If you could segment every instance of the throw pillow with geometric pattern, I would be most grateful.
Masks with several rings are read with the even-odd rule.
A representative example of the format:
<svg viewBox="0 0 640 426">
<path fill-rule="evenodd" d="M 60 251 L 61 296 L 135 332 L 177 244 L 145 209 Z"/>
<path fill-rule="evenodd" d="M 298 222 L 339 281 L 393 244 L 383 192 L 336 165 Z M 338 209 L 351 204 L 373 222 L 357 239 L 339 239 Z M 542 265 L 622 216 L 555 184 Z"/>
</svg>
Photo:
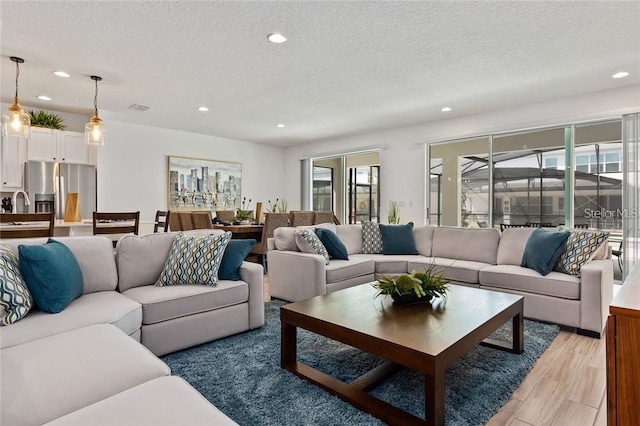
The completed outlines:
<svg viewBox="0 0 640 426">
<path fill-rule="evenodd" d="M 158 280 L 154 285 L 159 286 L 194 284 L 202 284 L 212 286 L 216 286 L 218 282 L 218 272 L 225 249 L 231 237 L 231 232 L 215 235 L 208 235 L 188 236 L 179 231 L 172 244 L 168 258 Z"/>
<path fill-rule="evenodd" d="M 381 254 L 383 251 L 383 244 L 382 235 L 380 231 L 379 224 L 375 222 L 367 221 L 362 222 L 362 247 L 361 254 Z"/>
<path fill-rule="evenodd" d="M 317 254 L 323 256 L 327 265 L 330 263 L 330 257 L 325 247 L 315 233 L 313 228 L 297 228 L 295 232 L 295 238 L 296 244 L 300 251 L 304 253 Z"/>
<path fill-rule="evenodd" d="M 609 232 L 574 229 L 572 229 L 564 250 L 556 264 L 554 270 L 578 277 L 580 277 L 580 271 L 581 267 L 592 259 L 598 251 L 602 245 L 608 242 Z M 569 230 L 566 227 L 561 230 Z"/>
<path fill-rule="evenodd" d="M 0 246 L 0 324 L 4 326 L 12 324 L 24 317 L 29 311 L 33 304 L 33 300 L 21 273 L 18 259 L 14 252 L 5 246 Z"/>
</svg>

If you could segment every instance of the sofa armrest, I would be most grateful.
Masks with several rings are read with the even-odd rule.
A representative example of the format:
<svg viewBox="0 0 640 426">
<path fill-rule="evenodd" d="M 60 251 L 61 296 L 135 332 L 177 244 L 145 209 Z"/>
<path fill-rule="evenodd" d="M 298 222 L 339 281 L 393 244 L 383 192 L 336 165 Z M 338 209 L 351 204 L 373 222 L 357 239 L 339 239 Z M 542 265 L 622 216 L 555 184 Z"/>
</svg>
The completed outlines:
<svg viewBox="0 0 640 426">
<path fill-rule="evenodd" d="M 612 260 L 608 259 L 601 260 L 593 260 L 584 265 L 581 269 L 581 297 L 580 329 L 592 331 L 600 334 L 605 326 L 608 314 L 609 306 L 613 298 L 613 267 Z"/>
<path fill-rule="evenodd" d="M 263 326 L 265 322 L 264 311 L 264 270 L 261 264 L 244 261 L 239 268 L 240 276 L 242 280 L 248 283 L 249 287 L 249 296 L 248 300 L 249 306 L 249 325 L 250 329 L 258 328 Z"/>
<path fill-rule="evenodd" d="M 270 250 L 267 255 L 269 286 L 269 293 L 273 297 L 289 301 L 298 301 L 319 295 L 326 294 L 326 267 L 324 257 L 319 255 L 299 252 Z"/>
</svg>

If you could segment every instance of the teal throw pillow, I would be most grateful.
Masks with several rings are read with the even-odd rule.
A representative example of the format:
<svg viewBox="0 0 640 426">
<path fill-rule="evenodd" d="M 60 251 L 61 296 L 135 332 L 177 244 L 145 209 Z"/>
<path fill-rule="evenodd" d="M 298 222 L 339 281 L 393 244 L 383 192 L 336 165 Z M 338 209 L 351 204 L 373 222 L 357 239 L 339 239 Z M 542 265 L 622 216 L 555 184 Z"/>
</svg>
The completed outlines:
<svg viewBox="0 0 640 426">
<path fill-rule="evenodd" d="M 45 245 L 18 245 L 20 267 L 27 286 L 37 306 L 43 311 L 50 313 L 57 313 L 62 311 L 75 299 L 81 296 L 83 291 L 83 278 L 81 269 L 74 255 L 66 245 L 50 238 Z"/>
<path fill-rule="evenodd" d="M 33 300 L 20 271 L 19 260 L 13 251 L 4 246 L 0 246 L 0 324 L 4 326 L 12 324 L 24 317 L 28 313 L 32 306 Z"/>
<path fill-rule="evenodd" d="M 538 227 L 530 235 L 526 243 L 525 249 L 522 260 L 521 266 L 535 270 L 544 276 L 551 272 L 564 250 L 568 237 L 569 239 L 570 232 L 551 232 Z"/>
<path fill-rule="evenodd" d="M 329 255 L 329 257 L 333 259 L 348 260 L 348 253 L 347 249 L 336 233 L 328 229 L 322 228 L 316 228 L 315 232 L 318 237 L 326 249 Z"/>
<path fill-rule="evenodd" d="M 218 282 L 218 272 L 225 249 L 231 237 L 231 231 L 223 234 L 216 234 L 189 236 L 182 232 L 178 232 L 172 244 L 168 258 L 158 280 L 154 285 L 158 286 L 200 284 L 216 286 Z"/>
<path fill-rule="evenodd" d="M 382 249 L 382 253 L 386 255 L 415 255 L 419 254 L 415 246 L 415 243 L 413 235 L 413 222 L 401 225 L 390 225 L 380 224 L 379 226 L 382 237 L 383 248 Z"/>
<path fill-rule="evenodd" d="M 225 250 L 218 273 L 218 278 L 220 279 L 237 281 L 241 279 L 239 269 L 242 263 L 256 242 L 256 239 L 232 239 L 229 242 Z"/>
</svg>

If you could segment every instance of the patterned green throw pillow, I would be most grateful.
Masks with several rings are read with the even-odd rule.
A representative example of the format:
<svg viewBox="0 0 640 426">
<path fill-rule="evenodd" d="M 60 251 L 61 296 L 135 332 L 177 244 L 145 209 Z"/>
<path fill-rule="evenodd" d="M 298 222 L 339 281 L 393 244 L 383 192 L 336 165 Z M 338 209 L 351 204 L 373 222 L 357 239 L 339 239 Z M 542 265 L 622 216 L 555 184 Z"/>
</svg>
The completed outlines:
<svg viewBox="0 0 640 426">
<path fill-rule="evenodd" d="M 0 324 L 4 326 L 12 324 L 24 317 L 29 311 L 33 304 L 33 299 L 21 274 L 18 259 L 14 252 L 4 246 L 0 246 Z"/>
<path fill-rule="evenodd" d="M 581 267 L 592 259 L 602 245 L 608 242 L 609 232 L 574 229 L 570 229 L 561 227 L 561 230 L 571 232 L 566 244 L 564 251 L 561 255 L 556 264 L 554 270 L 579 277 Z"/>
<path fill-rule="evenodd" d="M 158 280 L 154 285 L 161 286 L 191 284 L 203 284 L 211 286 L 216 286 L 218 282 L 218 272 L 225 249 L 231 237 L 231 233 L 190 236 L 180 231 L 172 244 L 168 258 Z"/>
<path fill-rule="evenodd" d="M 383 253 L 383 241 L 381 232 L 378 223 L 369 221 L 364 221 L 366 222 L 362 222 L 362 247 L 361 254 L 379 254 Z"/>
</svg>

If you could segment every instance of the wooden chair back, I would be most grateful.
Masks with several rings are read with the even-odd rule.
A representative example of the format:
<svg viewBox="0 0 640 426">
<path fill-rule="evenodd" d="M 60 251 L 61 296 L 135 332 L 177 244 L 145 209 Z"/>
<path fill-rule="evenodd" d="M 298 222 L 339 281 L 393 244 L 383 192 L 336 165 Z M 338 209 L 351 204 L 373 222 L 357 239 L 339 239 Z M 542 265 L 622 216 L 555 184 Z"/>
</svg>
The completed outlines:
<svg viewBox="0 0 640 426">
<path fill-rule="evenodd" d="M 290 226 L 294 227 L 301 226 L 309 226 L 313 225 L 314 211 L 291 211 L 289 220 Z"/>
<path fill-rule="evenodd" d="M 134 234 L 138 236 L 140 216 L 140 211 L 135 212 L 93 212 L 93 235 L 104 235 L 108 234 L 112 235 L 119 234 Z M 113 246 L 116 246 L 117 240 L 113 239 Z"/>
<path fill-rule="evenodd" d="M 161 232 L 167 232 L 169 228 L 170 211 L 164 211 L 158 210 L 156 213 L 154 227 L 154 233 Z"/>
<path fill-rule="evenodd" d="M 253 247 L 250 252 L 261 256 L 263 265 L 266 269 L 267 239 L 273 237 L 274 230 L 280 227 L 287 227 L 289 220 L 289 213 L 265 213 L 265 220 L 260 241 L 257 242 Z"/>
<path fill-rule="evenodd" d="M 0 228 L 0 239 L 19 238 L 52 237 L 54 233 L 55 214 L 52 212 L 47 213 L 18 213 L 20 214 L 4 213 L 0 213 L 0 223 L 5 224 L 16 224 L 16 229 L 10 229 Z"/>
<path fill-rule="evenodd" d="M 216 211 L 216 217 L 221 220 L 227 222 L 232 222 L 236 215 L 234 210 L 218 210 L 220 211 Z"/>
<path fill-rule="evenodd" d="M 193 218 L 191 212 L 180 212 L 176 214 L 178 215 L 180 225 L 179 230 L 184 231 L 196 229 L 193 223 Z"/>
<path fill-rule="evenodd" d="M 191 217 L 192 215 L 192 222 L 195 229 L 212 229 L 212 217 L 211 212 L 207 211 L 200 212 L 192 212 Z"/>
<path fill-rule="evenodd" d="M 314 225 L 318 224 L 327 223 L 334 223 L 334 213 L 331 211 L 314 211 L 313 218 L 313 223 Z"/>
</svg>

